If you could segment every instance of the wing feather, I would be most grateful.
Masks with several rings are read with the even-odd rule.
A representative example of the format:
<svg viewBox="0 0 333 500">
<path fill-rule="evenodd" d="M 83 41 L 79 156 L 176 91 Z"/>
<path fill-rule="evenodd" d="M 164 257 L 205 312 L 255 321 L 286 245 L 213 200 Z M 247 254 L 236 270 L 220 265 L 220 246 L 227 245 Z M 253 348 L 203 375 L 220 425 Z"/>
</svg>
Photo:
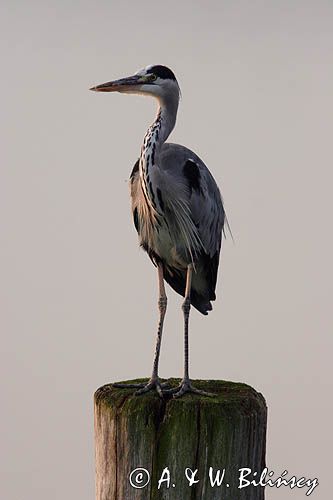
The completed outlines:
<svg viewBox="0 0 333 500">
<path fill-rule="evenodd" d="M 205 314 L 212 309 L 211 300 L 215 300 L 215 292 L 223 230 L 226 222 L 226 218 L 221 195 L 215 180 L 206 166 L 198 156 L 190 150 L 177 144 L 165 143 L 162 148 L 153 180 L 154 186 L 163 204 L 162 210 L 168 227 L 177 227 L 175 234 L 179 234 L 179 241 L 174 242 L 178 252 L 183 250 L 183 255 L 189 255 L 195 266 L 195 271 L 192 282 L 191 303 L 201 312 Z M 178 266 L 172 266 L 172 256 L 168 259 L 162 258 L 154 248 L 149 248 L 143 245 L 155 265 L 158 260 L 163 262 L 165 279 L 177 293 L 184 295 L 186 278 L 186 264 L 181 270 Z M 140 218 L 136 209 L 138 197 L 137 191 L 139 184 L 139 165 L 137 161 L 131 175 L 131 189 L 133 216 L 136 229 L 140 234 Z M 186 248 L 181 249 L 180 240 Z"/>
</svg>

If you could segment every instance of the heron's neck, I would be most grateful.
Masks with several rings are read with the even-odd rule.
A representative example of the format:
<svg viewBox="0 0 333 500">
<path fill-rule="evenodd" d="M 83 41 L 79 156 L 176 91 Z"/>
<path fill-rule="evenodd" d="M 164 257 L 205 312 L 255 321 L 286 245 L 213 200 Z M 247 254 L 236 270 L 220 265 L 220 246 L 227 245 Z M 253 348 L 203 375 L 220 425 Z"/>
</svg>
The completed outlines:
<svg viewBox="0 0 333 500">
<path fill-rule="evenodd" d="M 141 150 L 140 161 L 139 165 L 141 181 L 143 189 L 150 203 L 156 208 L 156 197 L 154 191 L 154 187 L 151 182 L 150 173 L 159 165 L 158 158 L 163 144 L 169 136 L 175 125 L 178 107 L 178 98 L 168 98 L 170 99 L 160 100 L 156 119 L 146 132 Z"/>
</svg>

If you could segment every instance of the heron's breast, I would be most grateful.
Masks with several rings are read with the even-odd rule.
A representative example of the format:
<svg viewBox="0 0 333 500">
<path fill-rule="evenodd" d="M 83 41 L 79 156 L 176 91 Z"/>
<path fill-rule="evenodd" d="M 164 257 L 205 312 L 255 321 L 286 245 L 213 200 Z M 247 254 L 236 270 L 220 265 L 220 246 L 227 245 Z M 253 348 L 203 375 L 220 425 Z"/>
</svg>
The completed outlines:
<svg viewBox="0 0 333 500">
<path fill-rule="evenodd" d="M 155 226 L 152 239 L 150 242 L 149 246 L 165 263 L 167 265 L 174 268 L 182 269 L 186 269 L 190 261 L 187 254 L 185 243 L 183 243 L 179 234 L 177 238 L 168 225 L 167 221 L 162 219 L 157 226 Z"/>
<path fill-rule="evenodd" d="M 161 258 L 167 265 L 178 268 L 185 269 L 191 261 L 186 239 L 175 222 L 176 218 L 170 210 L 166 211 L 162 214 L 157 213 L 147 201 L 138 178 L 136 178 L 132 185 L 131 193 L 133 214 L 135 214 L 136 224 L 140 243 L 142 247 L 153 252 Z"/>
</svg>

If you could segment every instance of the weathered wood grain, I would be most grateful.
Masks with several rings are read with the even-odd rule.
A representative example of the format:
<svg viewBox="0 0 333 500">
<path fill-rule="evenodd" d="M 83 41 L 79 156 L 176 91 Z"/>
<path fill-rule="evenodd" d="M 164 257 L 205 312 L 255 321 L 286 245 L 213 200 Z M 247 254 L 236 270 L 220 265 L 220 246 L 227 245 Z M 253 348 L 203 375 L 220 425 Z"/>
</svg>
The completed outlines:
<svg viewBox="0 0 333 500">
<path fill-rule="evenodd" d="M 267 408 L 263 396 L 246 384 L 221 381 L 195 381 L 195 386 L 217 394 L 215 398 L 187 395 L 179 399 L 162 400 L 154 393 L 135 397 L 133 389 L 121 389 L 106 385 L 97 390 L 95 394 L 96 493 L 96 500 L 193 500 L 197 499 L 212 500 L 264 500 L 264 488 L 251 486 L 239 490 L 239 468 L 247 467 L 258 472 L 257 480 L 265 466 Z M 144 489 L 137 489 L 130 485 L 130 472 L 139 467 L 147 469 L 150 474 L 150 482 Z M 224 481 L 221 486 L 211 486 L 209 475 L 210 466 L 214 471 L 226 469 Z M 196 478 L 201 481 L 190 487 L 185 475 L 186 468 L 198 470 Z M 170 489 L 164 481 L 158 490 L 158 481 L 167 466 L 171 477 Z M 170 379 L 170 385 L 177 385 L 180 380 Z"/>
</svg>

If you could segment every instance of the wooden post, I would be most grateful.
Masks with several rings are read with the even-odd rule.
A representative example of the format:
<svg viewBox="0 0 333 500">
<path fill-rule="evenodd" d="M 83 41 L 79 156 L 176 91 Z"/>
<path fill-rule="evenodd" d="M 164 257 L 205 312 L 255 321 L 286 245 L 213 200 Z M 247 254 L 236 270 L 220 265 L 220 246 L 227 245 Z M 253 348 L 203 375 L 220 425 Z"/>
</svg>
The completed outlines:
<svg viewBox="0 0 333 500">
<path fill-rule="evenodd" d="M 267 410 L 265 401 L 262 395 L 246 384 L 221 381 L 195 381 L 195 386 L 218 395 L 213 398 L 185 394 L 182 398 L 161 400 L 155 392 L 135 397 L 133 389 L 121 389 L 106 385 L 97 390 L 95 394 L 96 495 L 96 500 L 196 500 L 264 500 L 264 487 L 251 485 L 239 489 L 241 468 L 250 468 L 252 473 L 244 478 L 243 484 L 254 479 L 258 482 L 265 465 L 265 455 Z M 220 480 L 225 469 L 222 485 L 213 485 L 220 470 Z M 177 385 L 180 380 L 170 379 L 170 385 Z M 189 486 L 191 475 L 198 482 Z"/>
</svg>

